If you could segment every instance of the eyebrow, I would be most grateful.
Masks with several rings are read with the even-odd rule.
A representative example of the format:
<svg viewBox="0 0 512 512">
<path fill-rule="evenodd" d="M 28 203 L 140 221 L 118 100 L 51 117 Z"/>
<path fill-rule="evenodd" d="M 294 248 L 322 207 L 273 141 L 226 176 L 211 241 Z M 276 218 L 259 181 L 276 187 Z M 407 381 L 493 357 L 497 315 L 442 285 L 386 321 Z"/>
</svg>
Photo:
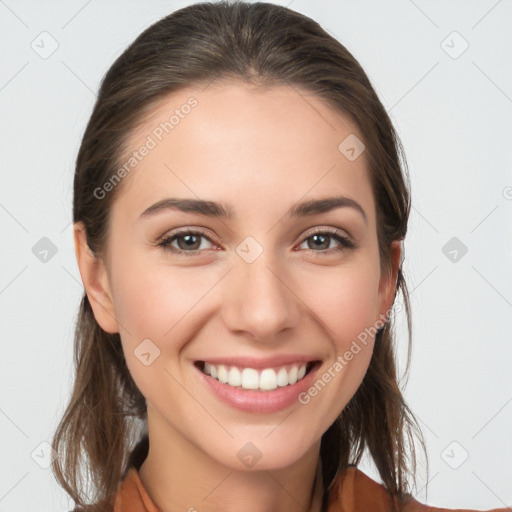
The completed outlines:
<svg viewBox="0 0 512 512">
<path fill-rule="evenodd" d="M 151 216 L 159 212 L 167 210 L 177 210 L 188 213 L 194 213 L 210 217 L 229 219 L 233 219 L 235 216 L 233 210 L 228 206 L 215 202 L 206 200 L 182 198 L 167 198 L 157 202 L 149 207 L 140 215 L 139 219 Z M 339 196 L 305 201 L 295 205 L 286 212 L 287 217 L 303 217 L 328 212 L 334 209 L 339 208 L 346 207 L 354 209 L 359 212 L 367 224 L 367 216 L 364 210 L 358 202 L 346 196 Z"/>
</svg>

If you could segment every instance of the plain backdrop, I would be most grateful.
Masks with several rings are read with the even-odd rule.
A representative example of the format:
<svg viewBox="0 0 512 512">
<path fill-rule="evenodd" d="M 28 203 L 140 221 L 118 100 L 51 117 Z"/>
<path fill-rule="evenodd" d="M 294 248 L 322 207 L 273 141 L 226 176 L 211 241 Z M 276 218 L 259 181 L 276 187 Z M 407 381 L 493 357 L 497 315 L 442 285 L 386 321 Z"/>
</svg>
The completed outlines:
<svg viewBox="0 0 512 512">
<path fill-rule="evenodd" d="M 427 441 L 430 466 L 428 495 L 421 484 L 416 498 L 433 506 L 477 508 L 512 506 L 512 347 L 510 341 L 512 310 L 511 250 L 512 188 L 512 39 L 510 35 L 512 3 L 508 1 L 345 0 L 289 0 L 278 2 L 313 18 L 345 45 L 361 63 L 394 122 L 405 148 L 412 182 L 412 210 L 406 248 L 405 272 L 412 293 L 414 349 L 409 380 L 404 392 L 423 429 Z M 76 310 L 83 291 L 72 244 L 71 208 L 74 162 L 101 78 L 130 42 L 151 23 L 192 2 L 71 0 L 66 2 L 0 0 L 1 65 L 0 70 L 0 156 L 1 170 L 0 203 L 0 319 L 1 323 L 0 392 L 0 511 L 67 511 L 73 506 L 45 466 L 49 442 L 68 399 L 72 382 L 72 339 Z M 368 459 L 359 467 L 378 481 L 378 474 Z M 403 363 L 406 341 L 403 319 L 399 349 Z M 38 247 L 50 247 L 46 261 L 42 261 Z"/>
</svg>

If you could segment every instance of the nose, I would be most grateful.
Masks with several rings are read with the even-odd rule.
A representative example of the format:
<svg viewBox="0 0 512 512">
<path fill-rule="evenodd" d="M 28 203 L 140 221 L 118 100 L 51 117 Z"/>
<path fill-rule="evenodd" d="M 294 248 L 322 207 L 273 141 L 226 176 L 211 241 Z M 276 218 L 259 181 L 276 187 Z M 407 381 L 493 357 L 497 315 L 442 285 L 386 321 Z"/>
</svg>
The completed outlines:
<svg viewBox="0 0 512 512">
<path fill-rule="evenodd" d="M 285 271 L 282 265 L 267 257 L 265 250 L 254 262 L 248 263 L 241 258 L 235 258 L 235 266 L 226 279 L 222 308 L 222 314 L 225 325 L 235 334 L 261 342 L 270 342 L 275 341 L 281 331 L 292 329 L 298 325 L 300 317 L 300 299 L 294 294 L 292 279 L 289 272 Z"/>
</svg>

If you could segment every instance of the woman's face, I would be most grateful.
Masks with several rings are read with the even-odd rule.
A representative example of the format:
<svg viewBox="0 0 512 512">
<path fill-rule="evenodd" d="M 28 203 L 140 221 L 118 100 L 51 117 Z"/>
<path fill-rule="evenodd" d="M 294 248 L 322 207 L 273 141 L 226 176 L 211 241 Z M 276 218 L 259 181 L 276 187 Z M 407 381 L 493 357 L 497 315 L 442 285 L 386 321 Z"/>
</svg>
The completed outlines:
<svg viewBox="0 0 512 512">
<path fill-rule="evenodd" d="M 165 98 L 132 136 L 126 161 L 133 155 L 138 164 L 126 171 L 111 212 L 105 278 L 107 297 L 101 306 L 91 300 L 97 320 L 107 332 L 120 332 L 127 365 L 138 387 L 147 400 L 149 421 L 176 435 L 224 465 L 239 469 L 250 467 L 247 456 L 258 459 L 257 469 L 286 467 L 314 447 L 357 390 L 370 362 L 376 329 L 380 328 L 394 296 L 396 273 L 381 275 L 376 227 L 376 214 L 365 153 L 356 138 L 363 139 L 356 126 L 314 96 L 283 85 L 261 91 L 240 83 L 217 82 L 204 89 L 190 88 Z M 213 376 L 204 374 L 204 362 L 214 366 Z M 394 263 L 398 263 L 400 247 L 393 245 Z M 342 198 L 335 207 L 320 200 Z M 180 210 L 172 200 L 189 201 Z M 111 194 L 108 185 L 101 190 Z"/>
</svg>

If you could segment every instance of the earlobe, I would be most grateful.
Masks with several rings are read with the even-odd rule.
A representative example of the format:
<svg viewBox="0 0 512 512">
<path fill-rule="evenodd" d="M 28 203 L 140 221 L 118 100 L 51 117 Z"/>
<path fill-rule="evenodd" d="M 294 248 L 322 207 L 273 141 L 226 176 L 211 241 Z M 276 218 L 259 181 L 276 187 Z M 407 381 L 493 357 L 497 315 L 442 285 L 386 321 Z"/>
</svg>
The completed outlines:
<svg viewBox="0 0 512 512">
<path fill-rule="evenodd" d="M 111 333 L 119 332 L 118 324 L 116 317 L 106 268 L 103 260 L 95 256 L 89 247 L 87 243 L 85 228 L 82 222 L 74 223 L 74 238 L 75 252 L 80 273 L 83 284 L 97 322 L 104 331 Z"/>
<path fill-rule="evenodd" d="M 396 288 L 399 268 L 401 263 L 402 248 L 402 244 L 400 240 L 396 240 L 392 242 L 390 250 L 390 265 L 391 267 L 387 273 L 381 276 L 381 280 L 379 286 L 379 293 L 381 300 L 380 319 L 388 316 L 394 300 L 396 292 Z"/>
</svg>

